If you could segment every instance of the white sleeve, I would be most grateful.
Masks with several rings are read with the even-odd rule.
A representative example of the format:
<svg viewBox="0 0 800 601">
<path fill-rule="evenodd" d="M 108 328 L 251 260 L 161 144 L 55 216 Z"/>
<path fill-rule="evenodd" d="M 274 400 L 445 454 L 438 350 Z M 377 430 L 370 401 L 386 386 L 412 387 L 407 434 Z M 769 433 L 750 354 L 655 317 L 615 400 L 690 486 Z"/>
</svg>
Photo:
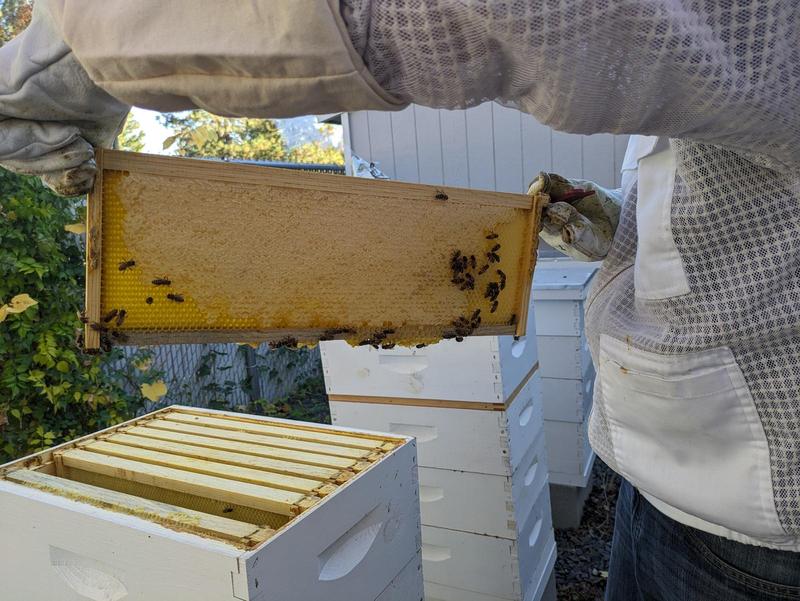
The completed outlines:
<svg viewBox="0 0 800 601">
<path fill-rule="evenodd" d="M 35 5 L 32 23 L 23 33 L 0 49 L 0 164 L 14 171 L 43 175 L 45 180 L 63 194 L 81 193 L 87 184 L 86 176 L 92 169 L 92 146 L 111 146 L 130 108 L 110 96 L 93 83 L 64 42 L 48 10 L 48 2 L 43 0 Z"/>
<path fill-rule="evenodd" d="M 378 82 L 390 93 L 403 100 L 436 107 L 457 108 L 495 99 L 515 105 L 556 129 L 577 133 L 634 133 L 692 139 L 769 156 L 786 166 L 800 164 L 800 77 L 797 54 L 800 15 L 796 0 L 736 2 L 713 0 L 342 0 L 342 11 L 354 44 Z"/>
</svg>

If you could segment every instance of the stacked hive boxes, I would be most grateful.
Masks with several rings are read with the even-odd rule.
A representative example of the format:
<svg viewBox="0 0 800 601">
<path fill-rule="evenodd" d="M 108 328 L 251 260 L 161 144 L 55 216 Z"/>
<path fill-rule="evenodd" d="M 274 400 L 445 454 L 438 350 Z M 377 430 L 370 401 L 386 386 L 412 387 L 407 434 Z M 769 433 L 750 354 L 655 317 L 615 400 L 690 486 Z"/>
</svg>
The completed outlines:
<svg viewBox="0 0 800 601">
<path fill-rule="evenodd" d="M 573 525 L 579 520 L 585 489 L 589 483 L 594 457 L 588 438 L 588 419 L 591 406 L 595 373 L 584 329 L 584 305 L 590 283 L 597 269 L 596 264 L 567 261 L 541 261 L 537 266 L 532 294 L 541 362 L 544 422 L 548 453 L 551 491 L 560 501 L 558 509 L 573 515 L 563 525 Z M 571 512 L 566 506 L 569 498 L 573 499 Z M 570 487 L 571 491 L 560 490 L 556 487 Z"/>
<path fill-rule="evenodd" d="M 415 601 L 422 598 L 421 557 L 415 445 L 413 439 L 296 422 L 185 408 L 171 408 L 0 467 L 0 576 L 3 600 L 39 601 L 84 599 L 110 601 L 125 599 L 187 601 L 353 599 L 384 601 Z"/>
<path fill-rule="evenodd" d="M 324 371 L 334 424 L 416 437 L 418 448 L 423 551 L 422 556 L 427 601 L 538 601 L 554 594 L 551 582 L 555 553 L 550 509 L 541 402 L 541 379 L 538 368 L 534 320 L 530 318 L 528 336 L 516 341 L 511 337 L 472 337 L 462 342 L 446 341 L 423 348 L 379 350 L 368 347 L 352 348 L 340 340 L 321 344 Z"/>
</svg>

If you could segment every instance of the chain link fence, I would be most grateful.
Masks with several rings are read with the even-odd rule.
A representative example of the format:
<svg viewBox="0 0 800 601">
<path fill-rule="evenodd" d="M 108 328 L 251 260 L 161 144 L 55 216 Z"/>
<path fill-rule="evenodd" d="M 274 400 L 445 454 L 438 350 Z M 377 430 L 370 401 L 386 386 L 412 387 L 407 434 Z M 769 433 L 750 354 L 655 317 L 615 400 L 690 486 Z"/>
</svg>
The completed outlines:
<svg viewBox="0 0 800 601">
<path fill-rule="evenodd" d="M 322 373 L 319 349 L 271 349 L 265 344 L 254 349 L 247 345 L 227 344 L 185 344 L 150 347 L 126 347 L 120 364 L 133 361 L 137 368 L 158 374 L 167 386 L 167 395 L 155 403 L 148 403 L 143 412 L 149 412 L 165 406 L 176 404 L 198 407 L 235 408 L 257 400 L 276 400 L 289 394 L 299 385 L 311 378 L 320 378 Z M 143 349 L 148 359 L 142 361 L 140 357 Z"/>
</svg>

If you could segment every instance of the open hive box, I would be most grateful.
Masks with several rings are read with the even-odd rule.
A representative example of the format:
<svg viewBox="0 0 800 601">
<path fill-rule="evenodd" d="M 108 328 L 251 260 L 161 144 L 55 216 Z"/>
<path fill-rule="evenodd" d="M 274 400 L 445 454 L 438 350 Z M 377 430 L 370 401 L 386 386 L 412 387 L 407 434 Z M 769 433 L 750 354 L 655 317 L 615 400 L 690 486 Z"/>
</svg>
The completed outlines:
<svg viewBox="0 0 800 601">
<path fill-rule="evenodd" d="M 420 550 L 415 447 L 412 439 L 232 413 L 173 407 L 0 467 L 0 554 L 0 577 L 9 599 L 149 599 L 185 600 L 354 598 L 375 600 Z"/>
<path fill-rule="evenodd" d="M 529 196 L 399 183 L 236 164 L 100 150 L 97 155 L 99 173 L 88 206 L 87 281 L 85 346 L 93 349 L 110 343 L 239 342 L 269 342 L 285 347 L 342 337 L 352 344 L 383 346 L 418 344 L 471 335 L 521 334 L 525 331 L 540 212 L 538 202 Z"/>
</svg>

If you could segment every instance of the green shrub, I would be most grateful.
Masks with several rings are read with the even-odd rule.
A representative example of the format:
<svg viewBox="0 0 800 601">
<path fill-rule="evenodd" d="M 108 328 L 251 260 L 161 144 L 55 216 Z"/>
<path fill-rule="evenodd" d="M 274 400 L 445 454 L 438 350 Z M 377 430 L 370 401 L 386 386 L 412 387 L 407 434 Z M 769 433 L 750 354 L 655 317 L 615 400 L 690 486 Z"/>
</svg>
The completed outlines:
<svg viewBox="0 0 800 601">
<path fill-rule="evenodd" d="M 158 374 L 137 370 L 134 364 L 145 358 L 147 351 L 140 351 L 132 361 L 125 361 L 118 349 L 101 356 L 85 355 L 74 342 L 80 326 L 78 312 L 83 304 L 84 265 L 82 236 L 65 232 L 65 226 L 82 220 L 83 200 L 59 198 L 44 187 L 38 179 L 18 176 L 0 169 L 0 306 L 19 294 L 28 294 L 39 303 L 21 313 L 7 315 L 0 327 L 0 463 L 109 426 L 134 416 L 145 405 L 138 386 L 154 379 Z"/>
</svg>

